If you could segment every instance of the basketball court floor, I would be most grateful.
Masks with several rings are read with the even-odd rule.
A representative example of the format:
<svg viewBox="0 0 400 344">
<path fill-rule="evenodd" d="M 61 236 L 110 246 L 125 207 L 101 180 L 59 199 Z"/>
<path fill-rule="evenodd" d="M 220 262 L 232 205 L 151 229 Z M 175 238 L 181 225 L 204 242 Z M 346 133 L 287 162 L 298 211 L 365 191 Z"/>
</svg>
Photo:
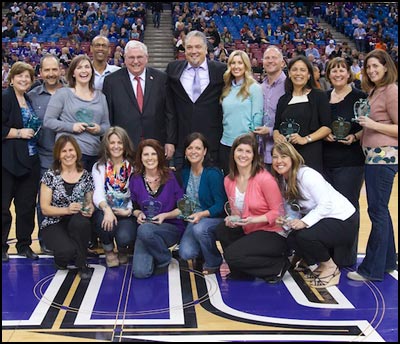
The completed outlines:
<svg viewBox="0 0 400 344">
<path fill-rule="evenodd" d="M 104 256 L 88 259 L 93 272 L 90 280 L 82 281 L 72 265 L 69 270 L 57 271 L 54 266 L 53 257 L 42 255 L 35 261 L 15 255 L 15 225 L 13 221 L 10 237 L 10 261 L 2 264 L 2 342 L 92 342 L 107 341 L 122 342 L 145 341 L 182 342 L 244 341 L 321 342 L 398 342 L 398 270 L 386 275 L 384 282 L 356 282 L 347 279 L 346 274 L 351 268 L 342 269 L 340 285 L 322 289 L 311 288 L 306 282 L 303 273 L 289 270 L 279 284 L 268 284 L 262 280 L 248 281 L 237 281 L 225 279 L 230 270 L 224 262 L 218 274 L 205 276 L 191 263 L 174 258 L 167 273 L 146 279 L 133 278 L 131 262 L 116 268 L 106 268 Z M 370 228 L 364 187 L 360 197 L 361 223 L 358 250 L 365 253 Z M 398 183 L 396 177 L 389 206 L 394 226 L 395 240 L 398 248 Z M 36 226 L 32 247 L 35 252 L 39 252 Z"/>
<path fill-rule="evenodd" d="M 224 263 L 219 274 L 206 276 L 186 262 L 174 258 L 167 273 L 146 279 L 133 278 L 131 263 L 114 268 L 106 268 L 104 256 L 88 259 L 93 273 L 89 280 L 81 280 L 73 266 L 68 270 L 56 270 L 51 256 L 42 256 L 36 261 L 10 254 L 10 262 L 2 265 L 2 323 L 3 341 L 7 341 L 17 332 L 21 341 L 163 341 L 178 342 L 205 341 L 339 341 L 393 342 L 398 341 L 398 271 L 388 274 L 383 282 L 356 282 L 348 280 L 345 275 L 350 269 L 343 269 L 339 285 L 319 290 L 312 288 L 306 283 L 303 273 L 289 270 L 279 284 L 268 284 L 262 280 L 248 281 L 227 280 L 228 267 Z"/>
</svg>

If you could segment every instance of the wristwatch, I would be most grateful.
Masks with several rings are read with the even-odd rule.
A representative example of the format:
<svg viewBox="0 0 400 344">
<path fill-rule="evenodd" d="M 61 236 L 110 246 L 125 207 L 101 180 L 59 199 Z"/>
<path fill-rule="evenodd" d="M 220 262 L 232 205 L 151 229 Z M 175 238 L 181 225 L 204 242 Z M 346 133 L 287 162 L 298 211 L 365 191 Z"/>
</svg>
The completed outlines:
<svg viewBox="0 0 400 344">
<path fill-rule="evenodd" d="M 310 135 L 307 135 L 306 138 L 308 142 L 308 143 L 312 142 L 312 139 Z"/>
</svg>

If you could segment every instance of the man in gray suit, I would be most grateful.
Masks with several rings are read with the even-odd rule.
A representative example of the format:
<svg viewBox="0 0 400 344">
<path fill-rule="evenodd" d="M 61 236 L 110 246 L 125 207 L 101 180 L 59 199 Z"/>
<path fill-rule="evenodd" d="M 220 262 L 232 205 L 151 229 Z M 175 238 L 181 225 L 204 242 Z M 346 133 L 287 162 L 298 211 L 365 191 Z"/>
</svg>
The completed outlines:
<svg viewBox="0 0 400 344">
<path fill-rule="evenodd" d="M 185 38 L 185 51 L 186 61 L 181 60 L 173 61 L 169 63 L 166 70 L 168 77 L 169 97 L 173 102 L 173 112 L 177 118 L 178 134 L 178 141 L 175 156 L 175 163 L 176 167 L 180 167 L 183 162 L 183 158 L 184 154 L 183 150 L 185 137 L 192 132 L 201 132 L 207 139 L 209 143 L 211 158 L 218 164 L 218 148 L 222 133 L 222 108 L 219 100 L 224 83 L 223 79 L 223 75 L 226 70 L 226 64 L 216 61 L 207 60 L 207 38 L 201 31 L 190 31 Z M 193 97 L 194 81 L 197 72 L 199 76 L 201 92 L 198 97 Z"/>
<path fill-rule="evenodd" d="M 171 159 L 175 151 L 176 138 L 176 120 L 172 113 L 168 104 L 167 93 L 167 77 L 166 73 L 147 66 L 148 62 L 148 53 L 147 46 L 141 42 L 133 40 L 127 43 L 124 51 L 125 63 L 125 67 L 106 76 L 104 80 L 103 91 L 106 97 L 108 105 L 111 126 L 119 126 L 124 128 L 133 142 L 136 149 L 140 140 L 150 138 L 157 139 L 164 146 L 167 159 Z"/>
</svg>

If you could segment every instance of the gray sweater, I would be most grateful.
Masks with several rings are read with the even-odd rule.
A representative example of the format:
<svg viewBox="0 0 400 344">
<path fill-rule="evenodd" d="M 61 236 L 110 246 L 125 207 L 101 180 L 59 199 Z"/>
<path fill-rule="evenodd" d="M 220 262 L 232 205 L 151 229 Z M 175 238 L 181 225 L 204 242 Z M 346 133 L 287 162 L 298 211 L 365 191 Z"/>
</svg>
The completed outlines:
<svg viewBox="0 0 400 344">
<path fill-rule="evenodd" d="M 52 129 L 56 132 L 56 139 L 63 134 L 69 134 L 75 137 L 80 147 L 83 154 L 91 156 L 97 156 L 100 144 L 100 138 L 110 126 L 108 108 L 105 95 L 100 91 L 96 89 L 93 100 L 88 101 L 80 98 L 74 94 L 71 88 L 66 87 L 57 90 L 50 100 L 45 114 L 43 123 L 44 127 Z M 101 129 L 99 133 L 93 135 L 88 132 L 74 133 L 73 128 L 74 123 L 83 121 L 77 119 L 77 114 L 82 111 L 92 117 L 89 121 L 100 125 Z"/>
</svg>

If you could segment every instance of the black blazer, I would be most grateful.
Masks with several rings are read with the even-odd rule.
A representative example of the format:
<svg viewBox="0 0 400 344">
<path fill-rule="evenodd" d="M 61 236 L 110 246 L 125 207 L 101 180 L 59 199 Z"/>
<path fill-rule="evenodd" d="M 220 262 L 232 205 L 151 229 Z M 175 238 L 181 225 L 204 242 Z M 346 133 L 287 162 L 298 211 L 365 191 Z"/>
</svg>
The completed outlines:
<svg viewBox="0 0 400 344">
<path fill-rule="evenodd" d="M 224 83 L 223 79 L 223 75 L 227 68 L 226 64 L 216 61 L 207 61 L 208 65 L 210 81 L 208 86 L 201 94 L 194 104 L 191 99 L 187 94 L 180 81 L 180 78 L 188 62 L 181 60 L 169 62 L 166 71 L 168 76 L 169 98 L 173 100 L 173 110 L 177 118 L 178 130 L 178 149 L 183 149 L 184 140 L 187 135 L 193 132 L 201 132 L 207 139 L 213 157 L 218 152 L 219 144 L 222 134 L 222 108 L 219 99 L 221 95 Z"/>
<path fill-rule="evenodd" d="M 34 163 L 38 158 L 37 154 L 32 157 L 29 156 L 28 147 L 28 140 L 22 139 L 6 139 L 7 136 L 11 128 L 23 129 L 23 124 L 21 110 L 13 87 L 9 87 L 2 92 L 2 167 L 15 176 L 22 176 L 30 172 Z M 29 98 L 25 95 L 25 99 L 29 104 Z"/>
<path fill-rule="evenodd" d="M 140 112 L 137 101 L 129 76 L 128 69 L 125 67 L 106 76 L 103 85 L 103 91 L 107 100 L 109 111 L 110 122 L 111 126 L 119 126 L 125 129 L 133 142 L 136 149 L 141 138 L 152 138 L 158 140 L 162 144 L 168 143 L 175 144 L 177 140 L 176 133 L 176 121 L 167 102 L 167 75 L 163 72 L 150 67 L 146 67 L 146 76 L 144 94 L 143 113 Z"/>
</svg>

